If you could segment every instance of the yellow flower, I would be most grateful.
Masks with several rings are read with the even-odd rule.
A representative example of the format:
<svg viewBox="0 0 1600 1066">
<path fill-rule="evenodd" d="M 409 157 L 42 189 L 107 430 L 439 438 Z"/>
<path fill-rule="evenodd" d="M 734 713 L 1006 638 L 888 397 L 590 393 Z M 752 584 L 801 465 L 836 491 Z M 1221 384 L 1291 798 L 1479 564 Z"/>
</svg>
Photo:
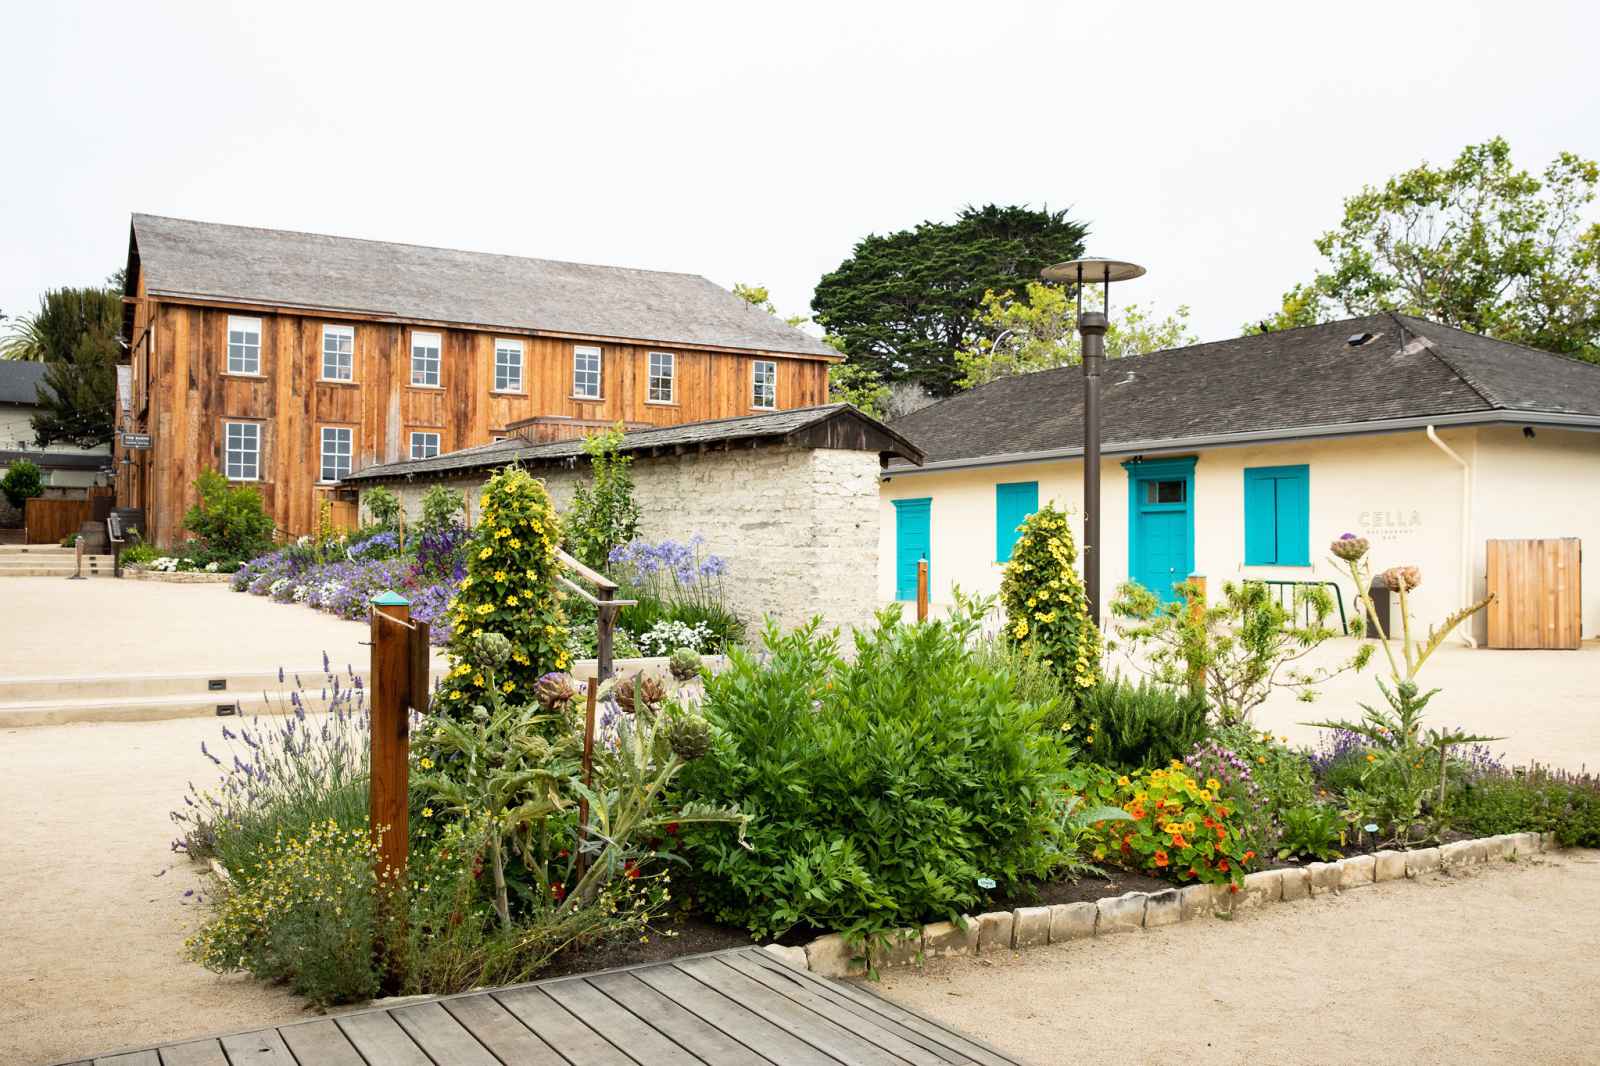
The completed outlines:
<svg viewBox="0 0 1600 1066">
<path fill-rule="evenodd" d="M 478 605 L 475 609 L 477 614 L 481 615 L 485 615 L 492 612 L 493 608 L 492 605 L 486 603 Z"/>
<path fill-rule="evenodd" d="M 506 581 L 508 576 L 504 570 L 500 570 L 495 573 L 495 580 L 498 582 L 502 582 Z"/>
<path fill-rule="evenodd" d="M 429 758 L 425 757 L 419 760 L 419 767 L 424 770 L 431 769 L 435 763 Z"/>
<path fill-rule="evenodd" d="M 434 812 L 430 805 L 430 807 L 424 807 L 422 814 L 424 818 L 431 818 Z"/>
<path fill-rule="evenodd" d="M 490 558 L 493 553 L 491 548 L 486 546 L 479 552 L 479 558 L 482 560 Z"/>
<path fill-rule="evenodd" d="M 521 545 L 520 538 L 513 537 L 509 542 L 512 549 L 520 549 Z"/>
<path fill-rule="evenodd" d="M 1129 785 L 1130 781 L 1127 775 L 1118 776 L 1117 785 L 1125 787 Z"/>
<path fill-rule="evenodd" d="M 506 604 L 509 607 L 516 607 L 519 603 L 517 596 L 513 595 L 507 597 Z"/>
<path fill-rule="evenodd" d="M 1220 789 L 1220 782 L 1214 778 L 1208 778 L 1206 781 L 1206 788 L 1214 792 Z"/>
</svg>

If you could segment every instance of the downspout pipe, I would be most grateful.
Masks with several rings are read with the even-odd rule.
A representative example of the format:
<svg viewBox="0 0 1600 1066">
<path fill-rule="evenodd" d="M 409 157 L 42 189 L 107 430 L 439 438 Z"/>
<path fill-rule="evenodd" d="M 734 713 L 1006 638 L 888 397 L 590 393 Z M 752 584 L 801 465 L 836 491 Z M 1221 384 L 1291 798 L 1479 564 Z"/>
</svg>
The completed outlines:
<svg viewBox="0 0 1600 1066">
<path fill-rule="evenodd" d="M 1472 481 L 1470 464 L 1440 438 L 1433 424 L 1428 424 L 1425 430 L 1428 439 L 1462 468 L 1463 481 L 1461 513 L 1460 576 L 1460 595 L 1463 608 L 1471 603 L 1471 527 Z M 1479 645 L 1470 632 L 1471 620 L 1458 632 L 1468 647 L 1476 649 Z"/>
</svg>

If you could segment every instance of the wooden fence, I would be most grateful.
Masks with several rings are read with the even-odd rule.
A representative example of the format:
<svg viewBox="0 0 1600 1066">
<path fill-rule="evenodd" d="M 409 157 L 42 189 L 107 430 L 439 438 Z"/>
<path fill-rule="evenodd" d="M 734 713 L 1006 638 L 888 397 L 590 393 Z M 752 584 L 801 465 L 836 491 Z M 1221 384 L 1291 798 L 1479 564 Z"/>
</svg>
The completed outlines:
<svg viewBox="0 0 1600 1066">
<path fill-rule="evenodd" d="M 38 497 L 26 500 L 25 512 L 26 544 L 59 544 L 67 535 L 78 533 L 82 524 L 90 520 L 92 513 L 91 500 Z"/>
<path fill-rule="evenodd" d="M 1581 636 L 1581 542 L 1576 538 L 1487 541 L 1487 588 L 1494 598 L 1487 608 L 1488 647 L 1510 649 L 1578 649 Z"/>
</svg>

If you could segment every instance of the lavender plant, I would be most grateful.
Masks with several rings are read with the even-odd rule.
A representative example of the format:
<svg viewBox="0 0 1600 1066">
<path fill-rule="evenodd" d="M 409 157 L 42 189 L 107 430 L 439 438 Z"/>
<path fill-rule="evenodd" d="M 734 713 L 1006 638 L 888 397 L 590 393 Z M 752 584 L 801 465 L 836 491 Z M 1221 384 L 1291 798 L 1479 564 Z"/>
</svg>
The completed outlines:
<svg viewBox="0 0 1600 1066">
<path fill-rule="evenodd" d="M 296 836 L 330 819 L 342 826 L 365 825 L 368 809 L 367 782 L 370 722 L 361 680 L 348 666 L 343 674 L 333 670 L 325 654 L 321 691 L 309 691 L 297 674 L 287 697 L 266 695 L 272 713 L 221 725 L 221 744 L 201 743 L 200 750 L 218 777 L 210 784 L 190 782 L 181 807 L 170 814 L 179 831 L 172 849 L 199 857 L 215 857 L 234 874 L 248 878 L 280 832 Z M 290 680 L 279 670 L 280 684 Z"/>
</svg>

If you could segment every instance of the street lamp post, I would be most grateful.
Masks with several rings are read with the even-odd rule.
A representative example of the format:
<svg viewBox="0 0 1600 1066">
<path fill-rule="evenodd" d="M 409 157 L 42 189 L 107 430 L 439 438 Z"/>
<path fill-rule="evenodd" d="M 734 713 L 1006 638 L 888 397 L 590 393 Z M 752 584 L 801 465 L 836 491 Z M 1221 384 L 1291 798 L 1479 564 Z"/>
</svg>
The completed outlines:
<svg viewBox="0 0 1600 1066">
<path fill-rule="evenodd" d="M 1085 258 L 1061 263 L 1044 269 L 1041 274 L 1046 281 L 1075 284 L 1077 291 L 1077 328 L 1080 335 L 1084 378 L 1083 416 L 1084 420 L 1083 463 L 1084 519 L 1082 546 L 1084 582 L 1089 615 L 1097 625 L 1101 624 L 1100 576 L 1101 564 L 1100 515 L 1101 508 L 1100 475 L 1101 432 L 1100 381 L 1104 358 L 1104 338 L 1108 327 L 1109 285 L 1113 282 L 1130 280 L 1143 275 L 1146 269 L 1133 263 L 1099 258 Z M 1104 311 L 1083 312 L 1083 289 L 1085 282 L 1104 285 Z"/>
</svg>

